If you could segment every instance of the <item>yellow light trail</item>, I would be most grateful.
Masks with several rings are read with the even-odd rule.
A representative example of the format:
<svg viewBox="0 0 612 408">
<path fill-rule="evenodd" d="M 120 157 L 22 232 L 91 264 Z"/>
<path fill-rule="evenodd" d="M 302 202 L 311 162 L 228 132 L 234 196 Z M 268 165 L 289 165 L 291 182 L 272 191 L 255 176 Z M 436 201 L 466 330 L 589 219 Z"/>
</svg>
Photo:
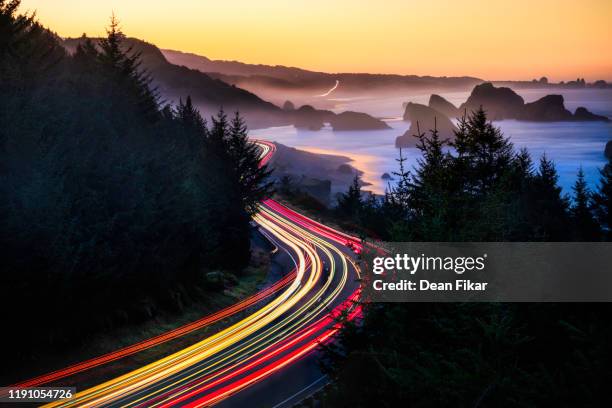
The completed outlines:
<svg viewBox="0 0 612 408">
<path fill-rule="evenodd" d="M 127 407 L 152 398 L 157 394 L 180 385 L 193 378 L 202 377 L 213 368 L 223 362 L 227 361 L 228 365 L 232 363 L 238 363 L 252 355 L 254 351 L 258 351 L 273 343 L 278 341 L 296 332 L 301 328 L 306 326 L 315 319 L 320 312 L 324 311 L 326 307 L 338 297 L 347 280 L 347 268 L 342 268 L 343 273 L 340 281 L 331 294 L 326 297 L 325 301 L 318 302 L 319 298 L 325 293 L 331 284 L 335 275 L 335 260 L 328 247 L 340 253 L 336 248 L 330 245 L 325 241 L 313 236 L 308 237 L 304 230 L 300 231 L 286 223 L 285 227 L 296 233 L 304 233 L 305 241 L 311 239 L 318 242 L 319 249 L 323 251 L 330 264 L 330 272 L 322 288 L 296 311 L 281 321 L 249 341 L 246 345 L 241 344 L 239 349 L 228 356 L 185 377 L 168 385 L 129 404 L 123 406 Z M 217 378 L 231 371 L 235 366 L 231 366 L 216 372 L 209 378 L 207 382 Z M 268 227 L 275 226 L 269 221 L 258 218 L 258 224 Z M 173 398 L 202 385 L 186 388 L 172 396 Z M 167 398 L 149 406 L 157 406 L 171 399 Z M 262 207 L 262 211 L 274 216 L 269 210 Z M 280 332 L 286 324 L 291 324 L 288 328 Z M 280 218 L 277 222 L 284 223 Z M 267 337 L 270 340 L 264 341 Z"/>
</svg>

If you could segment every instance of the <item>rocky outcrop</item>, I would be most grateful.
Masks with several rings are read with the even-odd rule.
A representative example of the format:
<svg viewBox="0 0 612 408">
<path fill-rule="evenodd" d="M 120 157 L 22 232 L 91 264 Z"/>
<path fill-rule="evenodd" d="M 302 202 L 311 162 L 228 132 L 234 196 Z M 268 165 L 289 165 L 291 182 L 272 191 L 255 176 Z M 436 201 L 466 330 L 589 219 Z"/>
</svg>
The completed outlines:
<svg viewBox="0 0 612 408">
<path fill-rule="evenodd" d="M 460 116 L 460 112 L 458 108 L 444 98 L 436 94 L 431 94 L 428 104 L 429 107 L 445 115 L 450 118 L 454 118 Z"/>
<path fill-rule="evenodd" d="M 455 126 L 447 116 L 436 110 L 421 104 L 411 103 L 407 103 L 403 118 L 411 123 L 410 127 L 403 135 L 396 138 L 395 146 L 399 148 L 410 147 L 416 146 L 418 139 L 414 136 L 420 133 L 426 133 L 435 128 L 438 130 L 441 139 L 452 139 L 454 136 Z"/>
<path fill-rule="evenodd" d="M 294 105 L 291 101 L 287 100 L 283 105 L 282 109 L 285 111 L 289 111 L 290 112 L 295 110 L 295 106 Z"/>
<path fill-rule="evenodd" d="M 402 148 L 415 147 L 417 143 L 418 140 L 410 130 L 408 130 L 402 135 L 397 137 L 395 141 L 395 147 L 398 148 Z"/>
<path fill-rule="evenodd" d="M 577 121 L 603 121 L 608 122 L 611 120 L 607 117 L 602 115 L 593 114 L 584 107 L 578 107 L 574 114 L 573 119 Z"/>
<path fill-rule="evenodd" d="M 347 111 L 336 115 L 330 118 L 330 124 L 334 131 L 359 130 L 367 130 L 388 129 L 389 127 L 386 123 L 365 113 Z"/>
<path fill-rule="evenodd" d="M 505 87 L 495 87 L 490 83 L 483 83 L 475 87 L 465 103 L 460 106 L 459 110 L 463 111 L 467 110 L 468 114 L 473 111 L 478 110 L 481 106 L 487 113 L 488 120 L 516 119 L 522 111 L 524 104 L 523 98 L 517 94 L 512 89 Z"/>
<path fill-rule="evenodd" d="M 517 112 L 516 118 L 519 119 L 529 121 L 565 121 L 572 120 L 573 116 L 571 112 L 565 108 L 563 95 L 547 95 L 534 102 L 528 103 L 523 106 L 522 112 Z"/>
<path fill-rule="evenodd" d="M 611 160 L 612 160 L 612 140 L 607 142 L 605 148 L 604 153 L 605 157 Z"/>
<path fill-rule="evenodd" d="M 534 102 L 525 104 L 521 113 L 518 115 L 516 119 L 530 121 L 610 121 L 607 117 L 600 115 L 594 114 L 583 107 L 577 108 L 574 114 L 565 108 L 563 95 L 547 95 Z"/>
<path fill-rule="evenodd" d="M 525 104 L 523 99 L 511 89 L 503 87 L 497 88 L 490 83 L 483 83 L 475 87 L 466 102 L 459 107 L 460 111 L 465 110 L 469 113 L 482 107 L 486 112 L 489 120 L 515 119 L 520 120 L 545 122 L 550 121 L 610 121 L 607 117 L 591 113 L 584 107 L 579 107 L 573 115 L 564 105 L 564 99 L 562 95 L 547 95 L 533 102 Z"/>
<path fill-rule="evenodd" d="M 284 110 L 290 114 L 292 118 L 292 122 L 296 128 L 316 131 L 322 129 L 325 123 L 329 123 L 334 131 L 346 131 L 388 129 L 389 127 L 386 123 L 365 113 L 355 112 L 349 111 L 337 114 L 327 110 L 318 110 L 309 105 L 305 105 L 296 110 L 287 110 L 284 106 Z"/>
<path fill-rule="evenodd" d="M 313 107 L 309 105 L 304 105 L 292 113 L 294 126 L 299 129 L 305 129 L 314 131 L 319 130 L 323 127 L 328 115 L 327 116 L 326 111 L 317 110 Z"/>
</svg>

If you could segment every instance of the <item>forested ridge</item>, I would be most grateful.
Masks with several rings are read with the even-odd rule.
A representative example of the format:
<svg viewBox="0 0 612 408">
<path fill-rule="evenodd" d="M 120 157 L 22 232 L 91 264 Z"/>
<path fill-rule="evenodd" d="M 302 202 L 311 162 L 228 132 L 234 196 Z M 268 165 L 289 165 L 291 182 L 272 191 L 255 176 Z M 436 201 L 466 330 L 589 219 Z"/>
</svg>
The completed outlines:
<svg viewBox="0 0 612 408">
<path fill-rule="evenodd" d="M 194 295 L 193 288 L 205 285 L 203 278 L 209 270 L 241 271 L 250 258 L 250 217 L 260 199 L 269 194 L 268 169 L 258 166 L 258 148 L 247 140 L 245 124 L 238 115 L 229 120 L 222 111 L 207 124 L 186 95 L 177 107 L 162 105 L 148 74 L 141 69 L 139 55 L 121 44 L 125 38 L 113 17 L 106 36 L 96 44 L 85 40 L 72 55 L 67 54 L 56 36 L 29 15 L 19 14 L 20 0 L 0 0 L 0 243 L 2 262 L 0 281 L 2 319 L 7 331 L 8 364 L 34 358 L 38 354 L 77 344 L 95 333 L 120 325 L 150 319 L 159 309 L 178 309 Z"/>
<path fill-rule="evenodd" d="M 610 406 L 612 399 L 609 389 L 612 377 L 612 306 L 608 303 L 365 303 L 363 321 L 345 325 L 338 342 L 325 347 L 324 369 L 333 383 L 320 398 L 324 407 L 593 407 Z M 527 150 L 517 151 L 509 140 L 487 119 L 486 112 L 481 109 L 461 119 L 453 143 L 439 137 L 435 129 L 415 135 L 422 155 L 414 169 L 407 168 L 401 152 L 396 175 L 399 181 L 382 199 L 362 194 L 358 179 L 341 199 L 333 215 L 365 236 L 392 241 L 455 242 L 554 241 L 607 241 L 611 240 L 612 162 L 603 167 L 596 191 L 589 191 L 580 168 L 571 196 L 564 195 L 557 183 L 558 176 L 553 162 L 544 155 L 535 166 Z"/>
</svg>

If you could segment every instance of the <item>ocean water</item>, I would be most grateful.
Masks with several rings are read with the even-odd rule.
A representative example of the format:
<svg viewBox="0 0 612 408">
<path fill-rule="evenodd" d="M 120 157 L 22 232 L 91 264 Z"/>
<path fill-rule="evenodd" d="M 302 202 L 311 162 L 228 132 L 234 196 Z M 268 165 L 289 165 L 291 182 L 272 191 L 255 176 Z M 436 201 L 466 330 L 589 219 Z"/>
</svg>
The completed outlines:
<svg viewBox="0 0 612 408">
<path fill-rule="evenodd" d="M 397 171 L 397 160 L 400 151 L 394 147 L 395 138 L 407 130 L 410 124 L 401 120 L 403 102 L 409 101 L 427 104 L 430 93 L 390 98 L 370 98 L 366 96 L 359 98 L 335 100 L 332 93 L 327 99 L 335 104 L 334 110 L 338 112 L 348 110 L 361 111 L 384 119 L 392 129 L 369 131 L 348 131 L 336 132 L 327 127 L 319 131 L 298 130 L 291 126 L 252 130 L 250 136 L 278 142 L 290 146 L 313 152 L 345 155 L 354 160 L 351 164 L 364 172 L 363 180 L 371 185 L 366 189 L 383 194 L 389 183 L 381 178 L 382 174 Z M 527 147 L 535 163 L 543 153 L 555 162 L 559 175 L 559 183 L 566 193 L 570 193 L 578 170 L 582 166 L 590 187 L 594 189 L 599 181 L 599 170 L 606 162 L 603 152 L 606 142 L 612 139 L 612 123 L 594 122 L 524 122 L 512 120 L 494 122 L 517 148 Z M 584 106 L 592 112 L 612 117 L 612 90 L 543 90 L 517 91 L 528 103 L 550 93 L 559 93 L 564 96 L 567 108 L 572 111 L 579 106 Z M 465 92 L 439 93 L 457 106 L 465 101 L 470 93 Z M 410 169 L 415 165 L 420 154 L 416 148 L 402 150 Z"/>
</svg>

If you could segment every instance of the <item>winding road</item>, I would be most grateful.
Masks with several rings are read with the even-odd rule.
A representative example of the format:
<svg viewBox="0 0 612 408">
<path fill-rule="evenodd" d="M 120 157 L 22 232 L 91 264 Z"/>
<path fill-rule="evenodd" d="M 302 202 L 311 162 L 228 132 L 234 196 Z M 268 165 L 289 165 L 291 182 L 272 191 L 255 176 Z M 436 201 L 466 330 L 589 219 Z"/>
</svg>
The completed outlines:
<svg viewBox="0 0 612 408">
<path fill-rule="evenodd" d="M 18 386 L 35 386 L 42 385 L 141 351 L 241 312 L 246 312 L 246 316 L 222 330 L 184 349 L 138 369 L 88 389 L 80 390 L 73 399 L 45 405 L 49 407 L 199 407 L 219 404 L 223 406 L 274 407 L 291 406 L 326 383 L 316 364 L 319 344 L 331 340 L 338 329 L 337 319 L 341 314 L 350 319 L 359 316 L 360 270 L 354 259 L 361 246 L 358 239 L 323 225 L 288 208 L 269 198 L 260 204 L 260 211 L 253 217 L 260 231 L 278 247 L 288 263 L 287 273 L 279 281 L 237 304 L 182 327 L 117 351 L 23 382 Z M 261 149 L 261 164 L 267 164 L 275 152 L 275 144 L 265 141 L 255 141 Z"/>
</svg>

